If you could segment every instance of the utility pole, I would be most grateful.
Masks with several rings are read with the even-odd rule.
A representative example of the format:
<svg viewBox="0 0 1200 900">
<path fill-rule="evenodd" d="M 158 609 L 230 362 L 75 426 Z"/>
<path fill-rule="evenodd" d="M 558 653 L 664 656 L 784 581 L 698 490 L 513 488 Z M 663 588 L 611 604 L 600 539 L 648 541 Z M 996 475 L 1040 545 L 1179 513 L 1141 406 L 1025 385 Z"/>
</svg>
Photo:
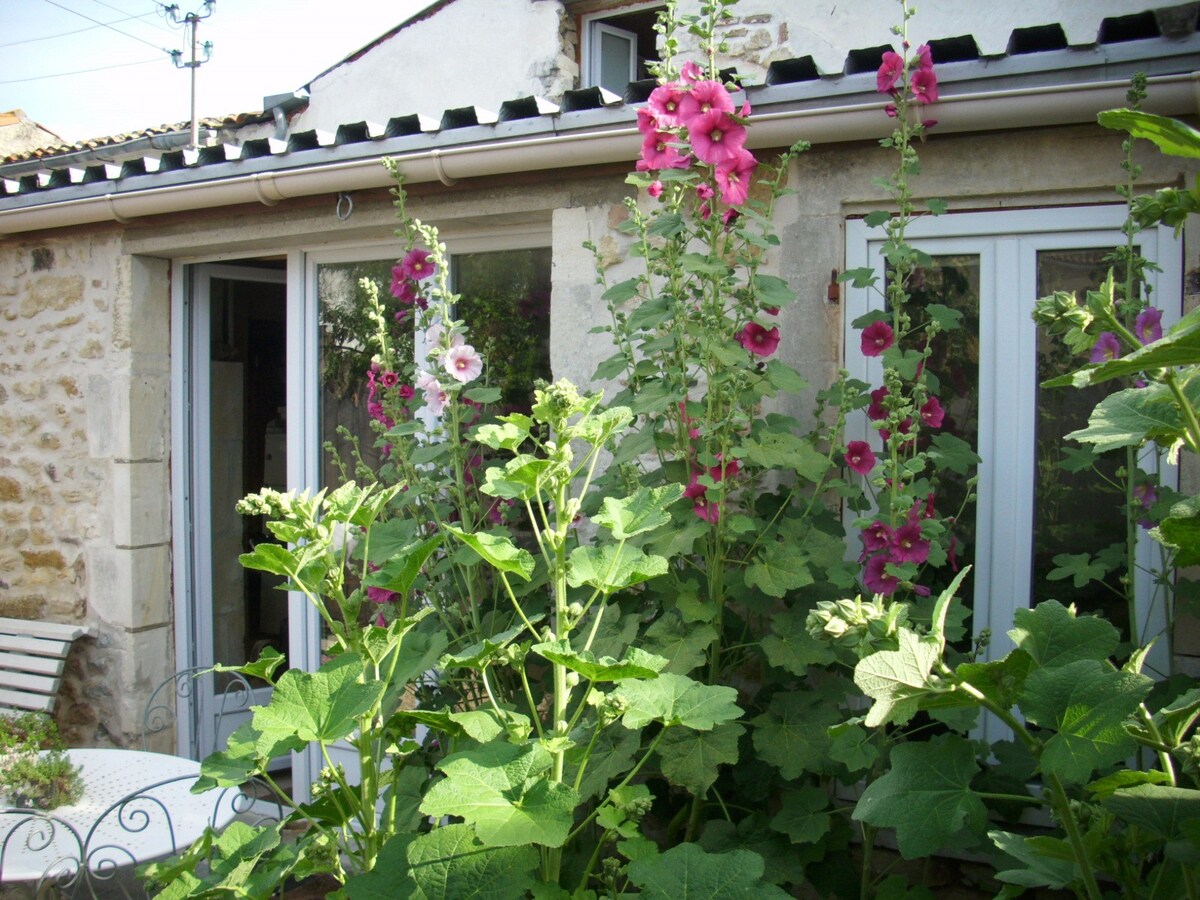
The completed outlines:
<svg viewBox="0 0 1200 900">
<path fill-rule="evenodd" d="M 200 47 L 203 53 L 203 58 L 198 58 L 198 42 L 197 33 L 199 22 L 209 17 L 213 12 L 216 0 L 204 0 L 202 12 L 190 12 L 180 17 L 178 4 L 170 4 L 162 9 L 175 24 L 185 26 L 188 30 L 188 37 L 190 45 L 190 61 L 182 61 L 183 51 L 175 50 L 170 53 L 176 68 L 190 68 L 191 92 L 191 130 L 190 145 L 194 150 L 198 145 L 198 120 L 196 102 L 196 91 L 197 69 L 211 58 L 212 42 L 207 40 Z"/>
</svg>

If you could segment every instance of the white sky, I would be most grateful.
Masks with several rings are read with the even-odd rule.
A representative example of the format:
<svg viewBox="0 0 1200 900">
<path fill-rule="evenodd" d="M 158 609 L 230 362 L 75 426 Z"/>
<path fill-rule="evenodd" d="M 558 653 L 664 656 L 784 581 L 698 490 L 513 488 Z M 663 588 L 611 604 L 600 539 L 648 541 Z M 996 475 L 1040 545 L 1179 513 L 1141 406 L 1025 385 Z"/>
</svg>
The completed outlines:
<svg viewBox="0 0 1200 900">
<path fill-rule="evenodd" d="M 0 0 L 0 112 L 17 109 L 70 142 L 190 120 L 190 69 L 177 69 L 165 50 L 184 50 L 184 62 L 191 57 L 184 27 L 171 25 L 156 0 Z M 298 90 L 320 73 L 430 4 L 431 0 L 216 0 L 212 14 L 198 24 L 198 42 L 213 41 L 212 59 L 197 69 L 197 110 L 200 117 L 215 117 L 261 110 L 263 97 Z M 180 15 L 203 12 L 203 0 L 166 0 L 178 4 Z"/>
</svg>

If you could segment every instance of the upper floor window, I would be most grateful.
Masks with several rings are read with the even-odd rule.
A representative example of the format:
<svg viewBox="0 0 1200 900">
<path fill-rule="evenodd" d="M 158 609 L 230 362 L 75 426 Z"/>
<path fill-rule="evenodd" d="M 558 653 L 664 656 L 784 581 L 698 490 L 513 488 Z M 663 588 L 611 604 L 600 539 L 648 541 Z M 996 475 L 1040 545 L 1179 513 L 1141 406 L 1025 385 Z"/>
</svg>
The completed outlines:
<svg viewBox="0 0 1200 900">
<path fill-rule="evenodd" d="M 624 93 L 629 82 L 651 77 L 646 64 L 658 61 L 657 33 L 654 29 L 659 13 L 666 7 L 661 3 L 629 4 L 615 12 L 598 13 L 583 16 L 580 30 L 583 36 L 581 60 L 585 86 L 599 86 L 619 95 Z"/>
</svg>

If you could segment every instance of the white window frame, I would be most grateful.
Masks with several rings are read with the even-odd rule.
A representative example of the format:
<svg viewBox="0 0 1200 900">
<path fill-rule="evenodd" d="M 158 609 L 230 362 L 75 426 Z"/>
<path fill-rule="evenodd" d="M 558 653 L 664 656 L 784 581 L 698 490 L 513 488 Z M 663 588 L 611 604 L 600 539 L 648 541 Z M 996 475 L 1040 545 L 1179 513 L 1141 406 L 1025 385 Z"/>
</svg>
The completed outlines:
<svg viewBox="0 0 1200 900">
<path fill-rule="evenodd" d="M 1028 537 L 1033 517 L 1033 470 L 1037 332 L 1030 313 L 1036 294 L 1036 252 L 1042 250 L 1123 245 L 1124 204 L 962 213 L 919 218 L 908 226 L 906 237 L 915 246 L 934 256 L 961 252 L 981 255 L 979 454 L 984 461 L 979 469 L 973 620 L 976 637 L 986 627 L 992 636 L 985 658 L 1001 658 L 1014 646 L 1008 634 L 1018 602 L 1029 596 L 1031 546 Z M 1162 271 L 1146 273 L 1154 303 L 1163 309 L 1164 329 L 1179 320 L 1182 297 L 1182 246 L 1170 228 L 1160 226 L 1138 234 L 1142 255 L 1156 262 Z M 882 360 L 861 356 L 857 332 L 850 323 L 871 310 L 884 308 L 879 290 L 846 286 L 844 315 L 844 356 L 849 374 L 874 386 L 882 383 Z M 869 228 L 862 219 L 846 222 L 846 269 L 869 267 L 882 274 L 883 227 Z M 1155 597 L 1152 578 L 1142 570 L 1135 575 L 1140 633 L 1152 636 L 1165 630 L 1168 621 L 1162 598 Z M 879 439 L 861 410 L 848 420 L 846 440 Z M 1168 644 L 1158 640 L 1147 667 L 1169 672 Z M 1143 532 L 1137 549 L 1139 566 L 1150 568 L 1156 545 Z M 1177 474 L 1172 466 L 1159 473 L 1164 483 L 1176 484 Z M 1001 390 L 999 375 L 1014 378 Z M 1147 467 L 1154 454 L 1145 454 L 1142 464 Z M 1019 409 L 1014 423 L 1010 418 L 1013 408 Z"/>
<path fill-rule="evenodd" d="M 635 33 L 608 24 L 608 20 L 625 14 L 663 7 L 663 0 L 646 0 L 646 2 L 632 3 L 616 9 L 582 15 L 580 31 L 581 37 L 580 70 L 584 75 L 586 82 L 583 87 L 599 86 L 602 67 L 602 55 L 597 51 L 603 34 L 629 39 L 632 44 L 628 60 L 629 76 L 628 81 L 632 82 L 636 79 L 637 53 L 637 42 Z"/>
</svg>

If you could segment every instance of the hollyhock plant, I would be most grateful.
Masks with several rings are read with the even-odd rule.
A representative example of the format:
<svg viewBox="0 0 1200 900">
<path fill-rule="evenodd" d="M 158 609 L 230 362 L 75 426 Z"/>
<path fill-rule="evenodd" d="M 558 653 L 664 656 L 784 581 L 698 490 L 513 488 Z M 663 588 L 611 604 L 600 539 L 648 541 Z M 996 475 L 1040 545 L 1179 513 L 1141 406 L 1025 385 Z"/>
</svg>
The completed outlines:
<svg viewBox="0 0 1200 900">
<path fill-rule="evenodd" d="M 741 346 L 754 355 L 765 357 L 772 355 L 777 349 L 780 341 L 780 333 L 778 327 L 773 327 L 769 330 L 754 322 L 749 322 L 740 333 L 738 339 Z"/>
<path fill-rule="evenodd" d="M 1117 336 L 1111 332 L 1104 331 L 1099 335 L 1091 351 L 1090 362 L 1095 363 L 1102 363 L 1121 357 L 1121 347 Z"/>
<path fill-rule="evenodd" d="M 870 403 L 867 409 L 867 415 L 870 420 L 875 421 L 881 421 L 887 418 L 888 413 L 883 404 L 884 399 L 890 395 L 887 387 L 883 386 L 870 392 Z"/>
<path fill-rule="evenodd" d="M 703 79 L 703 71 L 696 62 L 690 60 L 683 63 L 680 70 L 681 79 L 687 84 L 694 85 Z"/>
<path fill-rule="evenodd" d="M 743 148 L 731 159 L 717 166 L 715 173 L 715 179 L 720 190 L 722 202 L 729 206 L 739 206 L 745 204 L 748 198 L 752 175 L 759 165 L 753 154 Z"/>
<path fill-rule="evenodd" d="M 1163 335 L 1161 321 L 1163 313 L 1160 309 L 1153 307 L 1147 307 L 1140 312 L 1135 321 L 1134 332 L 1139 341 L 1144 345 L 1161 339 Z"/>
<path fill-rule="evenodd" d="M 877 460 L 869 445 L 864 441 L 851 441 L 848 445 L 844 458 L 847 465 L 850 469 L 858 474 L 865 476 L 869 474 L 876 464 Z"/>
<path fill-rule="evenodd" d="M 481 358 L 472 345 L 466 343 L 453 347 L 446 353 L 443 367 L 457 381 L 465 384 L 475 379 L 482 373 L 483 363 Z"/>
<path fill-rule="evenodd" d="M 876 520 L 859 534 L 864 547 L 864 554 L 881 550 L 890 545 L 892 537 L 892 530 L 887 524 L 880 520 Z"/>
<path fill-rule="evenodd" d="M 663 131 L 648 133 L 642 144 L 642 157 L 636 164 L 638 171 L 657 171 L 665 169 L 688 168 L 691 163 L 690 157 L 681 153 L 676 145 L 677 138 L 673 134 Z"/>
<path fill-rule="evenodd" d="M 736 477 L 741 468 L 738 460 L 734 459 L 728 462 L 724 461 L 720 454 L 718 454 L 718 463 L 708 469 L 708 475 L 716 482 L 720 482 L 727 478 L 732 478 Z"/>
<path fill-rule="evenodd" d="M 739 124 L 725 112 L 715 109 L 687 120 L 688 135 L 693 151 L 698 159 L 707 164 L 717 166 L 735 159 L 743 147 L 747 136 L 745 127 Z"/>
<path fill-rule="evenodd" d="M 882 352 L 891 347 L 894 341 L 894 330 L 886 322 L 879 320 L 871 324 L 864 329 L 861 336 L 861 351 L 864 356 L 873 357 L 879 356 Z"/>
<path fill-rule="evenodd" d="M 659 180 L 654 180 L 647 188 L 647 194 L 651 197 L 657 199 L 662 195 L 664 188 L 663 182 Z"/>
<path fill-rule="evenodd" d="M 704 521 L 710 524 L 717 524 L 720 518 L 720 510 L 717 504 L 706 500 L 702 500 L 694 505 L 693 510 L 694 514 Z"/>
<path fill-rule="evenodd" d="M 415 248 L 406 254 L 399 267 L 406 278 L 416 281 L 420 281 L 428 278 L 433 275 L 435 268 L 434 263 L 430 260 L 431 255 L 430 251 L 419 248 Z"/>
<path fill-rule="evenodd" d="M 926 562 L 929 556 L 930 548 L 929 541 L 922 538 L 920 525 L 916 523 L 907 523 L 894 531 L 890 545 L 892 558 L 896 562 L 911 562 L 920 564 Z"/>
</svg>

